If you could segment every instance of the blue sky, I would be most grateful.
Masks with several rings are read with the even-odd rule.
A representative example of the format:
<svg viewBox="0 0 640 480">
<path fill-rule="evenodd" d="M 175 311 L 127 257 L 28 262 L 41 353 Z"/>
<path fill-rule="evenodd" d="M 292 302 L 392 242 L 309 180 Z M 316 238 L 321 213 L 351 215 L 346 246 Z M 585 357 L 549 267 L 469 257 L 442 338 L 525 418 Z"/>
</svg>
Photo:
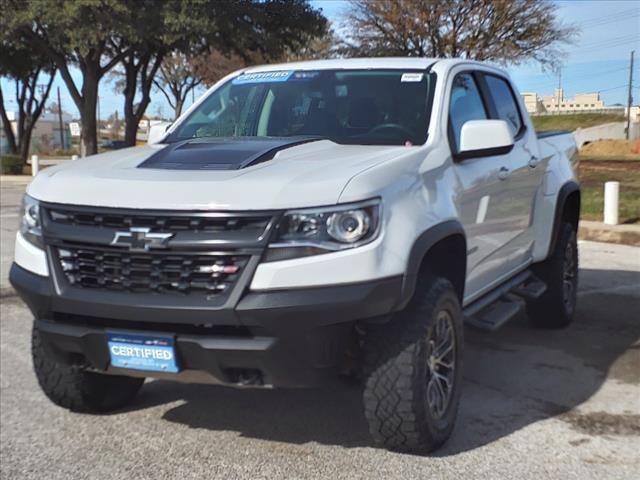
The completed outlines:
<svg viewBox="0 0 640 480">
<path fill-rule="evenodd" d="M 640 2 L 636 0 L 568 0 L 555 2 L 559 8 L 559 18 L 563 23 L 572 24 L 580 28 L 581 32 L 573 44 L 566 47 L 562 72 L 562 85 L 568 98 L 578 93 L 600 92 L 605 104 L 626 103 L 629 56 L 631 50 L 636 49 L 636 61 L 634 71 L 634 103 L 639 103 L 640 97 Z M 538 64 L 530 63 L 507 68 L 521 91 L 532 91 L 541 94 L 552 93 L 559 79 L 553 74 L 543 72 Z M 114 90 L 112 83 L 108 79 L 100 85 L 100 118 L 106 118 L 116 110 L 122 115 L 122 99 Z M 343 0 L 317 0 L 310 2 L 319 9 L 338 27 L 350 3 Z M 155 92 L 147 113 L 154 115 L 159 113 L 171 117 L 172 111 L 161 93 Z M 77 111 L 62 81 L 56 78 L 50 99 L 55 98 L 55 87 L 60 86 L 63 108 L 76 116 Z M 2 78 L 2 86 L 5 97 L 5 105 L 9 111 L 15 109 L 15 101 L 10 100 L 13 96 L 14 87 Z M 79 85 L 81 78 L 77 70 L 73 75 Z M 200 88 L 196 93 L 196 97 L 205 91 Z M 187 107 L 192 101 L 189 97 Z"/>
</svg>

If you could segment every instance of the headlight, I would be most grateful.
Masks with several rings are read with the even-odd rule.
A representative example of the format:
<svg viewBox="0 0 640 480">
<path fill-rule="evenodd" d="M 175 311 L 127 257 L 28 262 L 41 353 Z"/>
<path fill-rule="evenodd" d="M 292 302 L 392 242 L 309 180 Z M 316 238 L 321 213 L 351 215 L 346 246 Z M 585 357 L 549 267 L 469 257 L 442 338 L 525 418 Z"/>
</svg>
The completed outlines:
<svg viewBox="0 0 640 480">
<path fill-rule="evenodd" d="M 264 261 L 274 261 L 313 255 L 357 247 L 373 241 L 379 233 L 380 221 L 380 199 L 375 199 L 363 202 L 320 208 L 303 209 L 285 212 L 277 227 Z"/>
<path fill-rule="evenodd" d="M 22 201 L 20 219 L 21 217 L 20 232 L 26 240 L 40 248 L 44 247 L 42 235 L 39 204 L 38 201 L 25 194 Z"/>
</svg>

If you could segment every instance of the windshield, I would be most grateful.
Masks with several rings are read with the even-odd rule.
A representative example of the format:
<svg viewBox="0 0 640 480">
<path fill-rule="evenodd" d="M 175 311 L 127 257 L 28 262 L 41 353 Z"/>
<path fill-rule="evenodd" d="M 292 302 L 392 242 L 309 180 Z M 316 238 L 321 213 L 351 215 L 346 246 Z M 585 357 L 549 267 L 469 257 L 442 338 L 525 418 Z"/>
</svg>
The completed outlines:
<svg viewBox="0 0 640 480">
<path fill-rule="evenodd" d="M 314 136 L 326 138 L 340 144 L 417 145 L 426 142 L 432 93 L 436 76 L 419 70 L 321 70 L 317 71 L 285 71 L 246 73 L 234 78 L 210 94 L 178 127 L 166 140 L 170 142 L 198 137 L 285 137 Z"/>
</svg>

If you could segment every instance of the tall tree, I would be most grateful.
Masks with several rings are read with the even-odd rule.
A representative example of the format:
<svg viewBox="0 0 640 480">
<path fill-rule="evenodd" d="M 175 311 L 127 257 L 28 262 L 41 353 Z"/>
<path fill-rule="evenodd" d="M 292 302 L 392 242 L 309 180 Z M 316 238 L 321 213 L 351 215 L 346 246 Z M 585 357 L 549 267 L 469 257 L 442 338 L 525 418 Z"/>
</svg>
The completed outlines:
<svg viewBox="0 0 640 480">
<path fill-rule="evenodd" d="M 221 2 L 217 0 L 137 0 L 137 23 L 130 39 L 130 53 L 121 60 L 126 79 L 124 84 L 126 141 L 133 145 L 135 132 L 149 100 L 152 82 L 166 96 L 176 115 L 180 115 L 186 99 L 201 82 L 213 83 L 227 73 L 259 59 L 274 59 L 284 51 L 299 48 L 325 31 L 326 21 L 319 11 L 314 9 L 304 0 L 240 0 Z M 155 81 L 151 81 L 157 70 Z"/>
<path fill-rule="evenodd" d="M 176 32 L 167 27 L 167 18 L 171 18 L 180 13 L 182 3 L 174 0 L 126 0 L 133 1 L 136 14 L 131 20 L 131 26 L 128 30 L 128 35 L 121 37 L 114 42 L 117 51 L 127 52 L 122 58 L 118 72 L 122 79 L 118 84 L 118 89 L 122 91 L 124 99 L 124 105 L 125 143 L 130 146 L 135 146 L 138 127 L 151 100 L 151 91 L 158 71 L 165 57 L 172 49 L 188 44 L 188 40 L 194 40 L 187 28 Z"/>
<path fill-rule="evenodd" d="M 115 39 L 130 33 L 131 20 L 135 14 L 135 2 L 119 0 L 4 0 L 3 15 L 9 17 L 5 19 L 9 31 L 25 40 L 25 45 L 42 55 L 49 57 L 57 67 L 80 114 L 82 126 L 81 138 L 83 153 L 92 154 L 97 153 L 97 132 L 96 111 L 99 81 L 128 53 L 128 49 L 117 51 L 115 47 Z M 72 74 L 72 66 L 78 67 L 82 80 L 78 83 Z"/>
<path fill-rule="evenodd" d="M 141 51 L 137 54 L 132 51 L 125 56 L 122 62 L 125 79 L 123 92 L 124 96 L 124 111 L 125 133 L 124 140 L 127 146 L 135 146 L 138 127 L 151 100 L 151 88 L 164 56 L 163 52 Z M 140 97 L 136 102 L 136 96 L 139 91 Z"/>
<path fill-rule="evenodd" d="M 164 94 L 178 117 L 189 92 L 202 82 L 211 85 L 228 73 L 249 64 L 264 63 L 286 59 L 306 49 L 318 39 L 328 36 L 327 20 L 320 11 L 314 8 L 305 0 L 238 0 L 231 2 L 221 2 L 213 0 L 202 0 L 185 11 L 175 12 L 166 23 L 176 31 L 198 31 L 203 32 L 189 40 L 187 49 L 178 47 L 178 52 L 166 58 L 155 84 Z"/>
<path fill-rule="evenodd" d="M 33 129 L 44 109 L 56 72 L 55 67 L 49 58 L 30 51 L 22 46 L 21 42 L 3 30 L 1 42 L 0 65 L 0 76 L 6 77 L 15 81 L 15 100 L 17 107 L 16 129 L 15 134 L 4 104 L 4 94 L 0 85 L 0 114 L 9 152 L 19 155 L 25 163 L 28 156 Z"/>
<path fill-rule="evenodd" d="M 559 46 L 570 41 L 575 32 L 574 28 L 561 25 L 557 18 L 557 6 L 546 0 L 389 0 L 381 1 L 355 0 L 347 17 L 348 31 L 342 49 L 343 53 L 354 55 L 381 56 L 395 55 L 400 56 L 460 57 L 478 60 L 517 63 L 532 59 L 545 64 L 552 64 L 558 60 L 560 53 Z"/>
</svg>

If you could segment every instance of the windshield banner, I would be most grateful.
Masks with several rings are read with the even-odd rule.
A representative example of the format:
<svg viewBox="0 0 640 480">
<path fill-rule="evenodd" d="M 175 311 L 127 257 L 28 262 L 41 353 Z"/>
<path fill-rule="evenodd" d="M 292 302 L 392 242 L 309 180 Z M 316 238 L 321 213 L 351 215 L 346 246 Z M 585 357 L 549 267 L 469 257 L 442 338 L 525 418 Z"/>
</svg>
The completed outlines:
<svg viewBox="0 0 640 480">
<path fill-rule="evenodd" d="M 285 82 L 292 77 L 293 71 L 270 71 L 268 72 L 258 72 L 242 74 L 232 80 L 232 84 L 237 85 L 257 83 L 276 82 Z"/>
</svg>

